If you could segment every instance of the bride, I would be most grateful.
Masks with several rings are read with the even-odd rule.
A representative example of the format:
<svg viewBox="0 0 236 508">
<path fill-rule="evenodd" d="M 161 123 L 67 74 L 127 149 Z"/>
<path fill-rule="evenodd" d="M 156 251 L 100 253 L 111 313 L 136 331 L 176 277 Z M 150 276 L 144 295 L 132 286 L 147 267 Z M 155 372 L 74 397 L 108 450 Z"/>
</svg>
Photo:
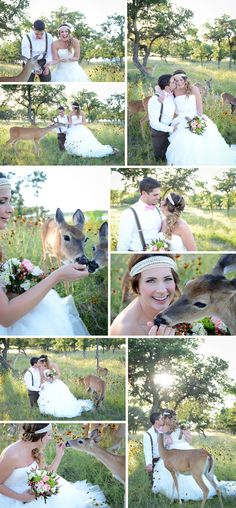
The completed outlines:
<svg viewBox="0 0 236 508">
<path fill-rule="evenodd" d="M 176 70 L 171 80 L 176 86 L 174 91 L 177 116 L 172 123 L 173 126 L 177 126 L 176 130 L 169 136 L 169 145 L 166 154 L 167 164 L 172 165 L 207 165 L 236 165 L 236 153 L 231 150 L 219 132 L 215 124 L 205 115 L 203 115 L 203 109 L 201 95 L 197 86 L 191 84 L 186 74 Z M 201 134 L 196 134 L 190 131 L 187 123 L 187 119 L 193 119 L 196 115 L 201 116 L 206 123 L 206 130 Z"/>
<path fill-rule="evenodd" d="M 180 294 L 178 286 L 179 280 L 177 272 L 177 267 L 174 258 L 171 254 L 134 254 L 129 258 L 128 270 L 124 277 L 122 286 L 123 294 L 123 302 L 126 302 L 131 296 L 132 300 L 116 317 L 113 322 L 110 329 L 110 334 L 117 336 L 139 336 L 143 337 L 149 335 L 175 335 L 175 330 L 169 326 L 163 325 L 158 326 L 153 326 L 153 320 L 156 315 L 166 310 L 169 306 Z M 128 294 L 131 287 L 132 295 Z"/>
<path fill-rule="evenodd" d="M 68 115 L 69 123 L 70 128 L 67 131 L 65 145 L 65 149 L 69 154 L 84 157 L 93 157 L 98 158 L 107 156 L 113 154 L 115 154 L 118 150 L 114 148 L 109 145 L 104 145 L 99 142 L 90 130 L 90 129 L 85 126 L 86 121 L 85 116 L 78 103 L 74 102 L 72 105 L 72 112 Z"/>
<path fill-rule="evenodd" d="M 52 43 L 52 51 L 53 61 L 49 64 L 57 64 L 55 69 L 52 73 L 52 82 L 86 82 L 90 81 L 86 74 L 82 68 L 78 63 L 80 56 L 80 43 L 76 38 L 71 36 L 71 30 L 70 26 L 66 23 L 60 25 L 58 32 L 60 38 Z"/>
<path fill-rule="evenodd" d="M 20 508 L 26 503 L 28 508 L 45 508 L 44 497 L 35 498 L 35 496 L 28 486 L 28 479 L 27 475 L 32 469 L 45 469 L 49 472 L 56 472 L 59 466 L 65 451 L 64 443 L 56 445 L 56 454 L 54 460 L 50 465 L 46 465 L 43 450 L 52 438 L 52 425 L 45 423 L 40 424 L 34 423 L 25 423 L 23 426 L 23 433 L 20 439 L 6 448 L 2 453 L 0 457 L 0 505 L 5 508 Z M 94 486 L 84 481 L 79 481 L 73 484 L 58 476 L 58 482 L 60 487 L 58 493 L 47 498 L 46 506 L 49 508 L 63 508 L 68 505 L 71 508 L 94 508 L 94 506 L 108 508 L 104 495 L 98 486 Z"/>
<path fill-rule="evenodd" d="M 23 293 L 10 299 L 5 290 L 5 281 L 0 280 L 0 336 L 18 336 L 22 335 L 27 336 L 31 335 L 50 336 L 61 335 L 59 336 L 89 335 L 87 330 L 79 315 L 74 303 L 72 296 L 62 299 L 53 288 L 57 284 L 62 281 L 75 281 L 88 276 L 87 266 L 76 263 L 72 264 L 64 265 L 53 272 L 34 286 Z M 9 181 L 4 174 L 0 172 L 0 231 L 5 230 L 13 211 L 11 204 L 11 189 Z"/>
<path fill-rule="evenodd" d="M 39 359 L 41 379 L 41 391 L 37 402 L 39 407 L 40 413 L 46 415 L 50 415 L 56 417 L 72 418 L 80 415 L 84 411 L 89 411 L 93 409 L 93 402 L 90 400 L 77 400 L 70 391 L 66 384 L 60 380 L 60 370 L 56 363 L 54 363 L 49 360 L 47 355 L 41 355 Z"/>
<path fill-rule="evenodd" d="M 176 252 L 191 251 L 196 251 L 196 246 L 194 238 L 192 233 L 187 223 L 182 219 L 180 217 L 181 212 L 185 209 L 185 202 L 183 197 L 173 192 L 171 192 L 166 198 L 162 200 L 160 209 L 163 214 L 165 218 L 162 222 L 162 226 L 161 230 L 165 235 L 166 239 L 170 242 L 170 251 Z"/>
<path fill-rule="evenodd" d="M 158 432 L 164 433 L 164 444 L 166 448 L 170 449 L 189 450 L 195 448 L 190 445 L 192 437 L 188 430 L 182 430 L 178 425 L 176 421 L 176 417 L 171 415 L 175 412 L 172 410 L 168 410 L 163 413 L 163 427 L 158 428 Z M 153 482 L 152 493 L 161 493 L 171 500 L 173 489 L 173 479 L 171 473 L 165 468 L 163 460 L 159 459 L 155 466 L 153 474 Z M 178 482 L 180 497 L 183 501 L 194 500 L 202 500 L 203 496 L 202 491 L 192 476 L 183 474 L 178 474 Z M 214 480 L 224 496 L 236 496 L 236 481 L 218 481 L 214 475 Z M 203 476 L 204 482 L 209 490 L 208 499 L 216 495 L 216 490 L 211 484 L 205 476 Z M 176 488 L 174 491 L 174 499 L 178 499 Z"/>
</svg>

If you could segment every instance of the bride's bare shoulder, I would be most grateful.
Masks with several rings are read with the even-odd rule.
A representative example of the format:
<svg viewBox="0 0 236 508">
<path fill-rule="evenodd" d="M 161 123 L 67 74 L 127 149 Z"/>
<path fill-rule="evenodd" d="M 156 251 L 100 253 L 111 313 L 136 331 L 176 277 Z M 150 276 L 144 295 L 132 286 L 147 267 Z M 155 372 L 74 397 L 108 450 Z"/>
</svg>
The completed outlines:
<svg viewBox="0 0 236 508">
<path fill-rule="evenodd" d="M 4 456 L 5 459 L 14 460 L 14 459 L 19 457 L 19 442 L 16 442 L 11 444 L 4 449 L 1 454 L 1 458 L 3 458 Z"/>
<path fill-rule="evenodd" d="M 111 335 L 132 335 L 134 332 L 134 324 L 137 320 L 136 303 L 137 302 L 133 301 L 124 309 L 120 312 L 112 323 L 110 331 Z"/>
</svg>

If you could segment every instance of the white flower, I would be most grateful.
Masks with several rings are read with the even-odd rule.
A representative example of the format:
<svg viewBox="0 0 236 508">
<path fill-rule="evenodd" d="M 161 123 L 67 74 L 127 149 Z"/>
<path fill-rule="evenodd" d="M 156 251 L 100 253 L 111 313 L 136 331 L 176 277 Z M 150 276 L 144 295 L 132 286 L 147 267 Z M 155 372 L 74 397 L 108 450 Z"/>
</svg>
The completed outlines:
<svg viewBox="0 0 236 508">
<path fill-rule="evenodd" d="M 31 272 L 32 275 L 34 276 L 38 276 L 42 274 L 43 274 L 43 272 L 38 266 L 34 266 Z"/>
<path fill-rule="evenodd" d="M 202 323 L 194 323 L 191 330 L 193 335 L 207 335 L 207 332 L 204 327 Z"/>
<path fill-rule="evenodd" d="M 20 287 L 26 291 L 31 287 L 30 281 L 27 280 L 23 282 L 20 286 Z"/>
</svg>

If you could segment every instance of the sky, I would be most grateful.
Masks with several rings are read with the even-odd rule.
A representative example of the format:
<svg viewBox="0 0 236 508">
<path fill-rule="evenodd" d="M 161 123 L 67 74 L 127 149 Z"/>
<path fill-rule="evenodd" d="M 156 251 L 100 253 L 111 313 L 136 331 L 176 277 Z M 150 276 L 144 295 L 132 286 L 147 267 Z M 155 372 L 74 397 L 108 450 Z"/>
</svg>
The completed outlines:
<svg viewBox="0 0 236 508">
<path fill-rule="evenodd" d="M 87 24 L 91 27 L 95 28 L 103 22 L 104 22 L 107 16 L 114 14 L 120 14 L 124 15 L 126 7 L 126 0 L 103 0 L 99 2 L 96 0 L 52 0 L 51 3 L 45 0 L 40 1 L 36 0 L 30 0 L 30 10 L 29 8 L 30 17 L 35 19 L 39 18 L 43 15 L 48 16 L 50 12 L 59 9 L 57 8 L 63 6 L 69 10 L 82 12 L 85 16 Z"/>
<path fill-rule="evenodd" d="M 73 212 L 79 207 L 82 211 L 103 210 L 108 210 L 109 204 L 109 169 L 105 167 L 88 166 L 84 167 L 62 167 L 58 166 L 48 168 L 40 167 L 39 170 L 44 172 L 48 175 L 46 182 L 42 184 L 42 188 L 37 199 L 33 194 L 32 190 L 28 188 L 23 191 L 26 206 L 43 206 L 53 214 L 59 206 L 64 213 Z M 16 173 L 19 178 L 24 177 L 34 171 L 29 167 L 11 167 L 10 170 Z"/>
<path fill-rule="evenodd" d="M 225 0 L 221 1 L 217 0 L 213 1 L 214 0 L 173 0 L 173 4 L 187 8 L 194 12 L 194 17 L 193 21 L 198 27 L 204 23 L 208 21 L 212 21 L 216 18 L 226 14 L 230 15 L 232 18 L 236 18 L 236 2 L 232 0 Z"/>
<path fill-rule="evenodd" d="M 229 363 L 229 369 L 228 373 L 236 382 L 236 341 L 235 337 L 227 337 L 223 336 L 221 337 L 209 337 L 205 339 L 203 344 L 198 348 L 198 352 L 206 356 L 215 356 L 221 358 Z"/>
</svg>

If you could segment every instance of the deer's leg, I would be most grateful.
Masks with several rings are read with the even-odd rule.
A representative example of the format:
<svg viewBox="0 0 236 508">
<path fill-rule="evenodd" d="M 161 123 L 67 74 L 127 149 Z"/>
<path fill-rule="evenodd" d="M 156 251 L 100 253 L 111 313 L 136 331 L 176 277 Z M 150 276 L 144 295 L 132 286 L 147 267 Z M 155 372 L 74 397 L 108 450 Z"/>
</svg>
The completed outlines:
<svg viewBox="0 0 236 508">
<path fill-rule="evenodd" d="M 36 155 L 39 156 L 39 151 L 40 147 L 39 144 L 40 140 L 35 138 L 34 139 L 34 144 Z"/>
<path fill-rule="evenodd" d="M 144 125 L 147 121 L 148 120 L 148 116 L 147 111 L 143 117 L 142 117 L 140 121 L 140 125 L 142 137 L 143 139 L 145 138 L 144 131 Z"/>
<path fill-rule="evenodd" d="M 18 140 L 14 140 L 13 143 L 15 153 L 18 155 L 19 153 L 17 149 L 17 144 L 19 140 L 17 139 Z"/>
<path fill-rule="evenodd" d="M 179 502 L 179 504 L 183 504 L 182 503 L 180 496 L 178 482 L 177 476 L 175 471 L 167 468 L 171 474 L 173 479 L 174 484 L 173 482 L 172 497 L 171 502 L 174 502 L 174 488 L 176 488 L 178 498 Z"/>
<path fill-rule="evenodd" d="M 214 488 L 216 490 L 217 496 L 218 496 L 221 508 L 224 508 L 222 500 L 222 497 L 221 492 L 218 486 L 215 481 L 214 476 L 212 471 L 208 472 L 210 473 L 205 473 L 205 475 L 209 482 Z"/>
<path fill-rule="evenodd" d="M 208 497 L 209 490 L 205 483 L 204 482 L 202 478 L 202 473 L 199 474 L 201 475 L 193 474 L 192 472 L 192 475 L 198 485 L 202 491 L 203 495 L 203 500 L 201 504 L 200 508 L 204 508 L 206 502 Z"/>
</svg>

